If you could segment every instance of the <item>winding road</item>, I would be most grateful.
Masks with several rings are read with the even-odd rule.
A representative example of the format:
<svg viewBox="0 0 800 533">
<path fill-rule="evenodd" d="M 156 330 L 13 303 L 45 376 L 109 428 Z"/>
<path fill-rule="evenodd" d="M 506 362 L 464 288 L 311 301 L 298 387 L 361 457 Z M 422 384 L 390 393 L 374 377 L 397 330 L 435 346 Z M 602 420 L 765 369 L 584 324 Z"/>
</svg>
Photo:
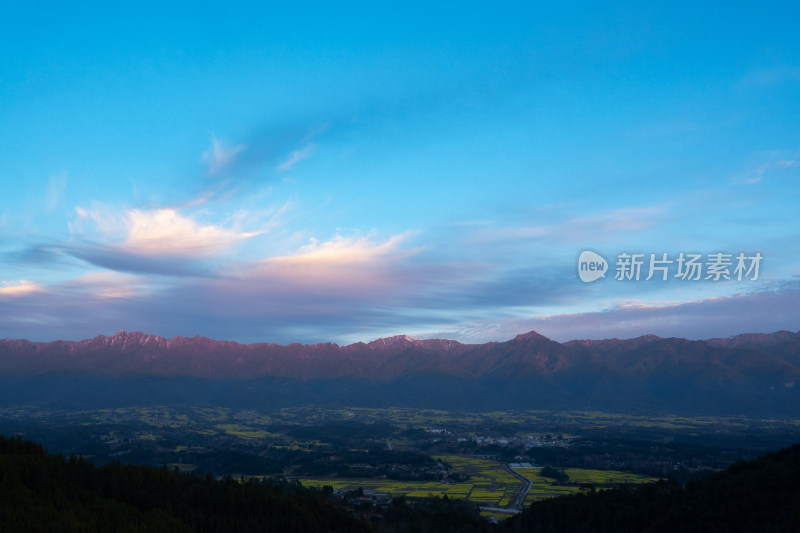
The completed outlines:
<svg viewBox="0 0 800 533">
<path fill-rule="evenodd" d="M 524 500 L 532 486 L 532 482 L 531 481 L 514 470 L 505 464 L 505 468 L 522 482 L 522 485 L 513 498 L 508 507 L 510 509 L 514 509 L 518 511 L 522 511 Z"/>
<path fill-rule="evenodd" d="M 511 468 L 507 465 L 504 465 L 504 468 L 522 482 L 522 484 L 507 507 L 496 507 L 480 506 L 481 510 L 499 513 L 514 514 L 518 513 L 522 510 L 525 498 L 532 487 L 532 482 Z"/>
</svg>

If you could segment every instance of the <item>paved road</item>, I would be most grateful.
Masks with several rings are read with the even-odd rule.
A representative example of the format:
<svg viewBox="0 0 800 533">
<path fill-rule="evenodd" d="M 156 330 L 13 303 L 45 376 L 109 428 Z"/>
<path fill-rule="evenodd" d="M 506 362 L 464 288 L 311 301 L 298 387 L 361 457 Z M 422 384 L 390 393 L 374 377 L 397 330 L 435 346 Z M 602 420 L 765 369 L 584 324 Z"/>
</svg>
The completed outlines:
<svg viewBox="0 0 800 533">
<path fill-rule="evenodd" d="M 512 515 L 517 514 L 520 512 L 518 509 L 504 508 L 494 507 L 480 506 L 481 511 L 486 511 L 499 513 Z"/>
<path fill-rule="evenodd" d="M 527 495 L 532 485 L 532 482 L 517 472 L 506 465 L 505 468 L 522 482 L 522 485 L 513 498 L 508 507 L 510 509 L 515 509 L 518 511 L 522 510 L 525 498 Z"/>
</svg>

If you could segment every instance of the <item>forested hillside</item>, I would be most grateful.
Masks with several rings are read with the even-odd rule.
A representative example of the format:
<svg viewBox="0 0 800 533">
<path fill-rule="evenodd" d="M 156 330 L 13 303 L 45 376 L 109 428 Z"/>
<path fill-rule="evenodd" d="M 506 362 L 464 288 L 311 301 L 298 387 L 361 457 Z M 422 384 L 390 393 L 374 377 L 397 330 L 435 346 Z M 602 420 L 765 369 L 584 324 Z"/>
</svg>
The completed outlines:
<svg viewBox="0 0 800 533">
<path fill-rule="evenodd" d="M 739 462 L 726 470 L 687 484 L 685 488 L 672 481 L 662 481 L 633 488 L 624 487 L 605 491 L 596 491 L 587 487 L 582 493 L 538 502 L 504 524 L 508 530 L 539 532 L 608 532 L 631 531 L 643 532 L 774 531 L 797 531 L 800 526 L 800 445 L 796 445 L 754 460 Z"/>
<path fill-rule="evenodd" d="M 98 468 L 85 459 L 48 454 L 38 444 L 0 436 L 0 531 L 23 532 L 41 532 L 173 531 L 177 532 L 206 531 L 276 531 L 287 532 L 332 531 L 350 532 L 369 531 L 368 526 L 323 501 L 316 493 L 288 483 L 261 483 L 188 476 L 150 467 L 113 464 Z"/>
</svg>

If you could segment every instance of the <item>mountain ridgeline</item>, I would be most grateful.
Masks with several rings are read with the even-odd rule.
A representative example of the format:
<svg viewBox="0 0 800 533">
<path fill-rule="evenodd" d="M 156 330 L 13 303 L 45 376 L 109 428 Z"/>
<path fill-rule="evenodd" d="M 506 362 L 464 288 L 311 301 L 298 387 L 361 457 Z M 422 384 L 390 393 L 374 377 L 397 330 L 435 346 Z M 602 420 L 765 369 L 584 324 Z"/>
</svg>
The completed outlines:
<svg viewBox="0 0 800 533">
<path fill-rule="evenodd" d="M 532 331 L 503 343 L 467 344 L 441 339 L 421 340 L 400 336 L 342 346 L 330 343 L 312 345 L 242 344 L 199 337 L 162 337 L 122 331 L 110 337 L 101 336 L 81 341 L 30 342 L 23 340 L 0 340 L 0 401 L 8 403 L 36 403 L 71 406 L 140 404 L 144 401 L 257 407 L 307 404 L 423 407 L 457 409 L 597 409 L 633 412 L 675 412 L 721 414 L 760 414 L 796 416 L 800 413 L 800 333 L 748 334 L 700 341 L 646 336 L 633 339 L 581 340 L 558 343 Z"/>
</svg>

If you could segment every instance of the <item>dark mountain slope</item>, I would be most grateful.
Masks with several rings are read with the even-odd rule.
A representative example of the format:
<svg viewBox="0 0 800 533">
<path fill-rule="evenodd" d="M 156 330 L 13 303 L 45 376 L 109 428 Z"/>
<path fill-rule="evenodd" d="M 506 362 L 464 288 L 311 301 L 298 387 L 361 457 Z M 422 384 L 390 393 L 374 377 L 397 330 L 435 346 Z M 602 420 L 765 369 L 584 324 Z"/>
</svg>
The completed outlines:
<svg viewBox="0 0 800 533">
<path fill-rule="evenodd" d="M 292 484 L 241 482 L 229 479 L 218 481 L 211 477 L 199 478 L 144 466 L 123 466 L 117 463 L 96 469 L 88 460 L 46 454 L 37 444 L 0 436 L 0 531 L 19 532 L 167 531 L 178 532 L 278 531 L 284 532 L 331 531 L 349 532 L 370 531 L 368 526 L 323 501 L 317 494 Z"/>
<path fill-rule="evenodd" d="M 518 516 L 503 524 L 509 531 L 554 532 L 694 532 L 725 531 L 760 532 L 797 531 L 800 526 L 800 444 L 752 461 L 739 462 L 726 470 L 690 483 L 684 488 L 672 481 L 664 481 L 635 488 L 626 487 L 598 492 L 590 490 L 577 494 L 535 503 Z"/>
<path fill-rule="evenodd" d="M 120 332 L 110 337 L 101 336 L 77 342 L 34 343 L 22 340 L 0 340 L 0 402 L 82 401 L 106 394 L 100 403 L 136 403 L 141 395 L 153 401 L 222 401 L 223 405 L 319 403 L 338 405 L 399 405 L 452 408 L 590 408 L 635 411 L 671 411 L 722 414 L 800 415 L 800 333 L 755 334 L 703 341 L 647 336 L 627 340 L 573 341 L 561 344 L 533 332 L 502 342 L 470 345 L 443 339 L 420 340 L 400 336 L 344 346 L 328 343 L 313 345 L 239 344 L 200 337 L 167 339 L 136 332 Z"/>
</svg>

